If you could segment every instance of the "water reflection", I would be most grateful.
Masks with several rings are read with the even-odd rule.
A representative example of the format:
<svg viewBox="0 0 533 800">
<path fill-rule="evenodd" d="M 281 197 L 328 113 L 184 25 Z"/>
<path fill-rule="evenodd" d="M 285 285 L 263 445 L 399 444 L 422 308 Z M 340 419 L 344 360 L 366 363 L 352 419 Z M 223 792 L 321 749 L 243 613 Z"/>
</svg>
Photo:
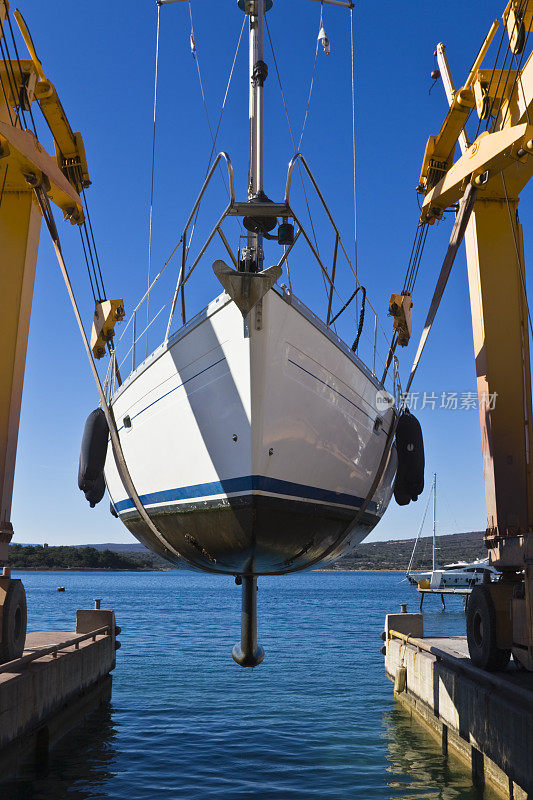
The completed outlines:
<svg viewBox="0 0 533 800">
<path fill-rule="evenodd" d="M 393 708 L 391 683 L 384 677 L 379 635 L 385 614 L 407 601 L 413 608 L 418 601 L 416 590 L 394 573 L 311 573 L 265 579 L 261 586 L 261 635 L 269 656 L 260 669 L 249 672 L 236 668 L 228 653 L 239 624 L 238 594 L 233 582 L 222 576 L 193 573 L 69 573 L 67 593 L 57 594 L 57 573 L 24 573 L 32 629 L 69 630 L 76 608 L 89 608 L 94 597 L 104 597 L 106 606 L 115 609 L 122 632 L 117 668 L 113 676 L 113 706 L 101 709 L 52 753 L 48 776 L 0 786 L 0 800 L 221 800 L 480 800 L 466 769 L 454 758 L 443 759 L 439 746 L 407 712 Z M 438 604 L 429 604 L 424 623 L 430 635 L 455 635 L 465 632 L 462 612 L 442 614 Z"/>
<path fill-rule="evenodd" d="M 484 789 L 473 785 L 469 770 L 452 752 L 445 756 L 437 739 L 433 737 L 422 724 L 412 717 L 410 713 L 397 702 L 392 708 L 383 714 L 384 737 L 387 743 L 387 784 L 391 791 L 391 798 L 403 800 L 495 800 L 499 796 L 488 787 Z"/>
<path fill-rule="evenodd" d="M 116 742 L 117 731 L 112 719 L 110 703 L 106 703 L 93 712 L 81 727 L 66 736 L 51 752 L 49 766 L 46 775 L 39 777 L 29 771 L 18 780 L 1 785 L 0 795 L 3 800 L 63 800 L 87 800 L 109 796 L 106 784 L 116 773 L 114 767 L 117 757 Z"/>
</svg>

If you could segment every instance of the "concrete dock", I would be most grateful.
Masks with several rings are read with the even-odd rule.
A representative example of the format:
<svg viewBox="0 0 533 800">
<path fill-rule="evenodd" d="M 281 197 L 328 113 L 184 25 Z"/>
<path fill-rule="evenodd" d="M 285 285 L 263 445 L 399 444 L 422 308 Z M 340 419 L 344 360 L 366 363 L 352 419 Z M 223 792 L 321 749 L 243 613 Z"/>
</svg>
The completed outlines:
<svg viewBox="0 0 533 800">
<path fill-rule="evenodd" d="M 0 666 L 0 780 L 12 779 L 22 772 L 34 771 L 38 773 L 46 770 L 49 751 L 64 735 L 80 724 L 89 713 L 111 697 L 111 672 L 115 666 L 118 647 L 114 611 L 102 610 L 78 610 L 76 617 L 76 631 L 46 632 L 28 633 L 23 657 Z"/>
<path fill-rule="evenodd" d="M 424 638 L 422 614 L 387 614 L 385 628 L 385 667 L 387 675 L 394 683 L 394 696 L 442 743 L 443 753 L 453 750 L 471 770 L 474 785 L 490 785 L 508 800 L 533 800 L 533 674 L 518 670 L 511 664 L 505 672 L 487 673 L 473 666 L 469 658 L 466 637 Z"/>
</svg>

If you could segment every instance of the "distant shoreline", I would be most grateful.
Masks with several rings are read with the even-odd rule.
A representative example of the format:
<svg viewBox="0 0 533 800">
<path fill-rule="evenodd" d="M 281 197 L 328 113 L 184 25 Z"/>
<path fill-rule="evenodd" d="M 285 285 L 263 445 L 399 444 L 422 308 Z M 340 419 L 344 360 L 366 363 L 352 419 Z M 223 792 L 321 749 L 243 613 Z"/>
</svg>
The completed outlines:
<svg viewBox="0 0 533 800">
<path fill-rule="evenodd" d="M 189 569 L 185 569 L 182 567 L 161 567 L 156 569 L 148 567 L 135 569 L 113 569 L 113 567 L 39 567 L 22 567 L 19 566 L 11 568 L 13 572 L 110 572 L 201 572 L 201 570 Z M 304 570 L 307 572 L 398 572 L 402 575 L 405 570 L 401 569 L 363 569 L 349 568 L 337 569 L 333 567 L 322 567 L 318 569 Z M 268 578 L 273 576 L 267 575 L 261 575 L 260 577 Z M 228 573 L 227 577 L 233 577 L 233 573 Z M 293 574 L 289 572 L 288 575 Z"/>
<path fill-rule="evenodd" d="M 12 543 L 10 547 L 7 565 L 16 570 L 63 572 L 77 571 L 88 572 L 163 572 L 188 569 L 187 565 L 173 565 L 146 549 L 139 543 L 124 545 L 120 543 L 107 543 L 92 545 L 23 545 Z M 314 571 L 325 572 L 404 573 L 413 556 L 414 540 L 391 540 L 383 542 L 362 542 L 351 552 L 329 565 L 318 564 Z M 470 562 L 488 556 L 483 541 L 483 532 L 473 532 L 443 535 L 438 538 L 438 562 L 443 565 L 463 561 Z M 432 553 L 432 541 L 430 537 L 423 537 L 419 540 L 415 557 L 412 562 L 412 570 L 431 569 Z"/>
</svg>

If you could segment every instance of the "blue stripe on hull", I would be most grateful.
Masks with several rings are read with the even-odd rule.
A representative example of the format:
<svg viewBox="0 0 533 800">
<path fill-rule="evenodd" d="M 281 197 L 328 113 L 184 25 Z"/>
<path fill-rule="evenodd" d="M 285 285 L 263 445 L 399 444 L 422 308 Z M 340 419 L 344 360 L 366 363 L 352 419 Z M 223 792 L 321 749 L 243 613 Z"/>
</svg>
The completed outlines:
<svg viewBox="0 0 533 800">
<path fill-rule="evenodd" d="M 309 501 L 319 501 L 336 505 L 350 506 L 356 509 L 360 508 L 365 499 L 352 495 L 276 479 L 265 476 L 253 475 L 177 488 L 141 495 L 140 498 L 143 505 L 163 505 L 170 502 L 182 500 L 190 500 L 222 494 L 233 494 L 241 492 L 260 491 L 268 492 L 272 494 L 285 495 Z M 115 503 L 115 509 L 119 512 L 128 511 L 134 509 L 134 504 L 129 498 Z M 368 506 L 368 511 L 376 511 L 376 504 L 372 501 Z"/>
</svg>

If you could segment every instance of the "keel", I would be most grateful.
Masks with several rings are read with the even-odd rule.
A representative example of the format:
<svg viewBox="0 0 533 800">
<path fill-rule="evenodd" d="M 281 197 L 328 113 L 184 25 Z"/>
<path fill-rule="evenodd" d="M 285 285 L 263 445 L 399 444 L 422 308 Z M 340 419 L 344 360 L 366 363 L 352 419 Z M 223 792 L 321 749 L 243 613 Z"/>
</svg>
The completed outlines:
<svg viewBox="0 0 533 800">
<path fill-rule="evenodd" d="M 236 663 L 243 667 L 255 667 L 263 661 L 266 652 L 257 642 L 257 577 L 243 576 L 242 581 L 241 638 L 241 642 L 236 644 L 232 651 L 232 656 Z"/>
</svg>

